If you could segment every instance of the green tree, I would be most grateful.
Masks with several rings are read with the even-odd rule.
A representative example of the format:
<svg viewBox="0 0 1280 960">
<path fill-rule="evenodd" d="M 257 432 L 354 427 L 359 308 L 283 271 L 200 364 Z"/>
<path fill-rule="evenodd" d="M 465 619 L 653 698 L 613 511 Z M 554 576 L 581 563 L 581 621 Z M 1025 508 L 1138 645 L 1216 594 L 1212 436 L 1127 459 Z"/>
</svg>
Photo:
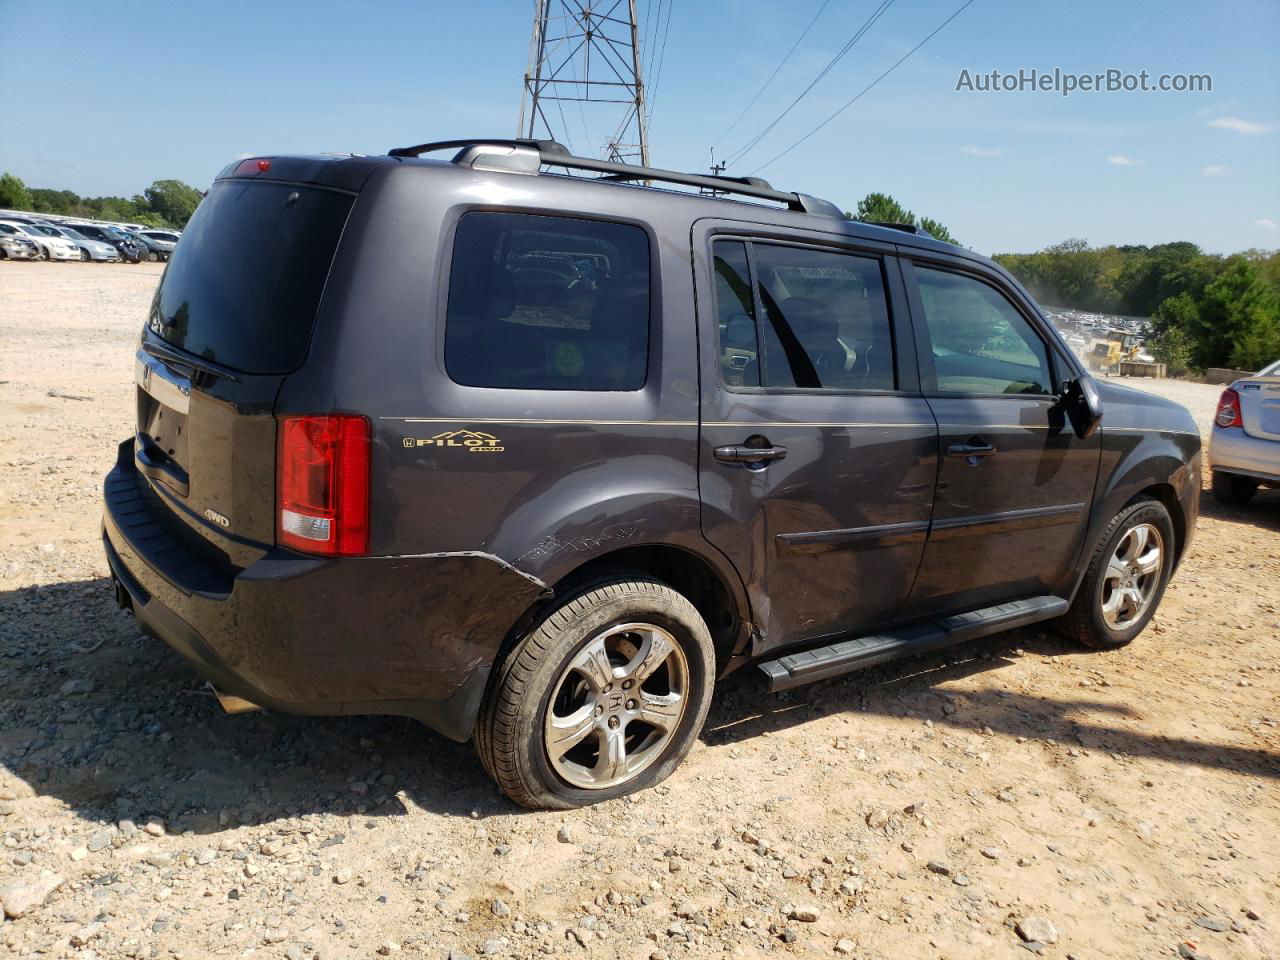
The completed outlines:
<svg viewBox="0 0 1280 960">
<path fill-rule="evenodd" d="M 852 218 L 862 222 L 894 223 L 912 225 L 916 225 L 916 218 L 912 212 L 904 208 L 891 196 L 879 193 L 871 193 L 858 203 L 856 214 Z"/>
<path fill-rule="evenodd" d="M 1192 368 L 1192 354 L 1193 342 L 1184 327 L 1172 326 L 1154 333 L 1148 340 L 1147 345 L 1156 362 L 1166 363 L 1169 373 L 1180 374 Z M 1194 303 L 1190 307 L 1194 311 Z"/>
<path fill-rule="evenodd" d="M 0 208 L 23 210 L 32 210 L 32 195 L 22 180 L 15 175 L 5 172 L 0 178 Z"/>
<path fill-rule="evenodd" d="M 143 192 L 149 210 L 166 220 L 180 227 L 187 223 L 203 196 L 194 188 L 178 180 L 161 180 L 155 182 Z"/>
<path fill-rule="evenodd" d="M 937 221 L 926 217 L 918 218 L 889 195 L 880 193 L 870 193 L 858 204 L 856 214 L 845 214 L 850 218 L 861 222 L 903 224 L 921 228 L 937 239 L 956 245 L 960 244 L 945 226 Z"/>
<path fill-rule="evenodd" d="M 959 245 L 959 241 L 955 239 L 944 225 L 928 217 L 921 217 L 919 221 L 918 225 L 936 239 L 948 243 L 955 245 Z"/>
<path fill-rule="evenodd" d="M 1194 342 L 1192 357 L 1197 366 L 1205 367 L 1231 364 L 1243 369 L 1252 369 L 1268 362 L 1267 353 L 1280 348 L 1280 338 L 1276 338 L 1276 328 L 1280 323 L 1280 299 L 1263 281 L 1251 261 L 1239 256 L 1230 258 L 1228 268 L 1207 286 L 1187 330 Z"/>
</svg>

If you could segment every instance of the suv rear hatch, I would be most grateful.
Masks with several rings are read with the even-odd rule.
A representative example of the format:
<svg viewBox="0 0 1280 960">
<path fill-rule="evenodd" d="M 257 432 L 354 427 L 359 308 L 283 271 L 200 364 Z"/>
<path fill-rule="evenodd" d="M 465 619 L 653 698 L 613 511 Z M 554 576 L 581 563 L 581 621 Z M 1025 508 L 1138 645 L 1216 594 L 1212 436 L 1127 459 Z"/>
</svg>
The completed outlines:
<svg viewBox="0 0 1280 960">
<path fill-rule="evenodd" d="M 1255 437 L 1280 441 L 1280 376 L 1262 376 L 1243 379 L 1232 385 L 1239 396 L 1243 429 L 1248 434 Z"/>
<path fill-rule="evenodd" d="M 137 422 L 134 452 L 141 492 L 169 533 L 206 564 L 228 578 L 257 560 L 275 543 L 276 429 L 273 407 L 284 377 L 305 360 L 330 266 L 355 197 L 352 193 L 308 184 L 260 179 L 218 179 L 185 229 L 155 295 L 136 360 Z"/>
</svg>

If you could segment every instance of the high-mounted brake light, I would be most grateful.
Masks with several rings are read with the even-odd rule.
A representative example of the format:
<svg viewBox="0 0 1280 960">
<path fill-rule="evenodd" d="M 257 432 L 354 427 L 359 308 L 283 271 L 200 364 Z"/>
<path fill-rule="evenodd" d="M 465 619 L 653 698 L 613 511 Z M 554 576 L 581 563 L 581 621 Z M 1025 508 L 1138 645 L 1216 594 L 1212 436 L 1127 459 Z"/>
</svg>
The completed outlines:
<svg viewBox="0 0 1280 960">
<path fill-rule="evenodd" d="M 244 160 L 238 164 L 235 171 L 235 175 L 240 176 L 261 172 L 269 172 L 272 162 L 268 159 L 253 158 Z"/>
<path fill-rule="evenodd" d="M 369 541 L 369 500 L 370 428 L 367 418 L 349 415 L 289 416 L 280 420 L 278 443 L 278 535 L 280 544 L 309 553 L 338 556 L 367 554 Z"/>
<path fill-rule="evenodd" d="M 1221 394 L 1215 419 L 1217 426 L 1225 428 L 1234 427 L 1242 427 L 1243 421 L 1239 395 L 1234 389 L 1228 388 Z"/>
</svg>

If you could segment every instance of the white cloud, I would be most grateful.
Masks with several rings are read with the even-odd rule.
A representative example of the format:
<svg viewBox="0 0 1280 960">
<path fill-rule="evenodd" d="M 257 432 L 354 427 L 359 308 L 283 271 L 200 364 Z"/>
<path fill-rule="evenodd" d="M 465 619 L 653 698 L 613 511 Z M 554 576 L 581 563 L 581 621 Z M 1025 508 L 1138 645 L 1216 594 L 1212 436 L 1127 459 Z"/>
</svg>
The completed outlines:
<svg viewBox="0 0 1280 960">
<path fill-rule="evenodd" d="M 1272 128 L 1268 125 L 1244 120 L 1236 117 L 1218 117 L 1209 122 L 1208 126 L 1215 128 L 1231 130 L 1246 134 L 1260 134 L 1270 132 Z"/>
<path fill-rule="evenodd" d="M 1140 162 L 1124 155 L 1111 155 L 1107 157 L 1107 162 L 1112 165 L 1119 166 L 1138 166 Z"/>
<path fill-rule="evenodd" d="M 966 155 L 978 157 L 993 157 L 1000 156 L 1003 151 L 999 148 L 985 148 L 969 145 L 960 146 L 960 152 Z"/>
<path fill-rule="evenodd" d="M 1202 174 L 1206 176 L 1219 176 L 1224 175 L 1229 171 L 1229 167 L 1222 165 L 1209 165 L 1201 168 Z"/>
<path fill-rule="evenodd" d="M 1273 231 L 1280 230 L 1280 224 L 1270 218 L 1261 218 L 1253 222 L 1257 225 Z"/>
</svg>

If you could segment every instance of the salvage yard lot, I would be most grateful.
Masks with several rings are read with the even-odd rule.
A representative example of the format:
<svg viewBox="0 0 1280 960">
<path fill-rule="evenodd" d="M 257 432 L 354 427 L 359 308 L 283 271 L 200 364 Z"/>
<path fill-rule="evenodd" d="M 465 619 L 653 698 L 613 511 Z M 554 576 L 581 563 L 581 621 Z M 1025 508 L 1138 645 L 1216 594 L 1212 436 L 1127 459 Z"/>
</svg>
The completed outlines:
<svg viewBox="0 0 1280 960">
<path fill-rule="evenodd" d="M 453 956 L 1025 958 L 1024 940 L 1044 957 L 1123 958 L 1280 956 L 1280 491 L 1263 491 L 1247 509 L 1222 508 L 1206 495 L 1196 540 L 1151 627 L 1127 650 L 1085 654 L 1039 629 L 1021 631 L 784 694 L 762 695 L 747 670 L 722 684 L 701 744 L 663 787 L 571 814 L 519 812 L 499 796 L 470 751 L 399 718 L 305 719 L 263 713 L 228 717 L 180 660 L 114 608 L 99 536 L 100 480 L 133 426 L 133 344 L 163 265 L 3 263 L 0 271 L 0 902 L 19 917 L 0 924 L 0 954 L 16 957 L 440 957 Z M 1219 388 L 1165 381 L 1131 381 L 1189 405 L 1206 435 Z"/>
</svg>

